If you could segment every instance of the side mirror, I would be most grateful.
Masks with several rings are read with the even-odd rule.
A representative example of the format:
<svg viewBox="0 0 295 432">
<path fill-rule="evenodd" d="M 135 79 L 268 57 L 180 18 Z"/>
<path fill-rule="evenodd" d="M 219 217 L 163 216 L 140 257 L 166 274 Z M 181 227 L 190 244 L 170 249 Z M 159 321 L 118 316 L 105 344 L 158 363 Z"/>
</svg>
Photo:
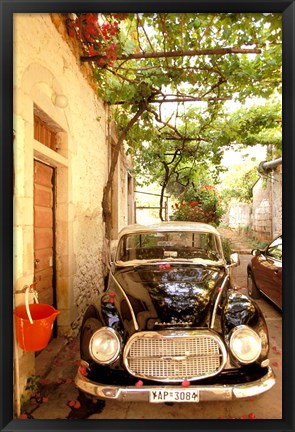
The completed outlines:
<svg viewBox="0 0 295 432">
<path fill-rule="evenodd" d="M 230 265 L 229 263 L 228 267 L 232 267 L 239 266 L 240 265 L 240 261 L 238 253 L 234 253 L 230 255 Z"/>
<path fill-rule="evenodd" d="M 257 249 L 253 249 L 251 252 L 251 255 L 256 256 L 262 255 L 261 254 L 261 250 Z"/>
</svg>

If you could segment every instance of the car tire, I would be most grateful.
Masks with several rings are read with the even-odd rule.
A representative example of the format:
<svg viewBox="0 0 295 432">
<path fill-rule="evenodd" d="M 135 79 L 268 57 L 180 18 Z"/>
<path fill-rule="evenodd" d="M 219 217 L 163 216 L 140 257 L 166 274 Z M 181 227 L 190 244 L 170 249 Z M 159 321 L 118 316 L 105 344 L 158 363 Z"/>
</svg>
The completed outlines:
<svg viewBox="0 0 295 432">
<path fill-rule="evenodd" d="M 257 299 L 261 298 L 261 294 L 257 287 L 252 273 L 250 269 L 248 269 L 247 274 L 247 288 L 249 297 L 253 299 Z"/>
</svg>

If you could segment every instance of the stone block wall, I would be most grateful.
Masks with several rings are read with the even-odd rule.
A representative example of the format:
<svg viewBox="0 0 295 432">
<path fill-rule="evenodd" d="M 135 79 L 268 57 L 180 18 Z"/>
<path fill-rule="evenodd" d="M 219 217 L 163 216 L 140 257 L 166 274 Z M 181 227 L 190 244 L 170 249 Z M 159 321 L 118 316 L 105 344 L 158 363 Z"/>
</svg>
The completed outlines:
<svg viewBox="0 0 295 432">
<path fill-rule="evenodd" d="M 257 240 L 265 242 L 270 241 L 282 233 L 282 165 L 279 165 L 277 168 L 269 173 L 266 179 L 260 178 L 253 188 L 253 207 L 252 211 L 253 219 L 253 229 L 254 235 Z"/>
<path fill-rule="evenodd" d="M 272 209 L 273 213 L 273 238 L 274 238 L 282 234 L 282 221 L 283 217 L 282 206 L 282 164 L 274 171 L 273 178 L 273 205 Z"/>
<path fill-rule="evenodd" d="M 269 241 L 271 238 L 271 229 L 272 225 L 271 220 L 271 190 L 270 183 L 268 183 L 262 179 L 259 179 L 253 188 L 253 227 L 252 227 L 254 234 L 255 238 L 260 241 Z"/>
<path fill-rule="evenodd" d="M 267 178 L 260 178 L 253 187 L 253 198 L 250 204 L 232 201 L 227 212 L 223 218 L 223 223 L 234 229 L 249 227 L 255 239 L 262 242 L 268 242 L 282 233 L 282 165 L 280 165 L 274 170 L 269 172 Z"/>
</svg>

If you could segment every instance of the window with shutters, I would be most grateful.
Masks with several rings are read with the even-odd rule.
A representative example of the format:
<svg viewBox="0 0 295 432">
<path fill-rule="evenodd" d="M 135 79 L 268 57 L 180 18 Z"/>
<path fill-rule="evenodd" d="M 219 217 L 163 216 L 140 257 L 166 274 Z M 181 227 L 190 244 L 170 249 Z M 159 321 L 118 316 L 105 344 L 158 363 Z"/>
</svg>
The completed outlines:
<svg viewBox="0 0 295 432">
<path fill-rule="evenodd" d="M 35 105 L 34 108 L 34 139 L 56 152 L 62 149 L 61 148 L 64 140 L 62 137 L 64 132 L 62 128 L 45 113 L 41 109 Z"/>
<path fill-rule="evenodd" d="M 55 151 L 57 150 L 57 145 L 56 132 L 52 130 L 51 129 L 47 124 L 36 115 L 34 115 L 34 139 L 35 139 L 43 144 L 48 147 Z"/>
</svg>

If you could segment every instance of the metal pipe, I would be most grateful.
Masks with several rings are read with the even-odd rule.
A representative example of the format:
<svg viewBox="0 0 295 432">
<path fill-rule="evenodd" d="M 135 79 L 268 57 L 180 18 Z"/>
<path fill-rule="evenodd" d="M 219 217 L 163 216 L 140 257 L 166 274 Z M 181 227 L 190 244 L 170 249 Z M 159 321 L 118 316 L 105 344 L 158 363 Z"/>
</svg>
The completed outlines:
<svg viewBox="0 0 295 432">
<path fill-rule="evenodd" d="M 271 161 L 264 161 L 259 164 L 258 168 L 258 172 L 261 174 L 265 174 L 269 171 L 275 169 L 278 165 L 282 164 L 282 157 L 279 158 Z"/>
</svg>

